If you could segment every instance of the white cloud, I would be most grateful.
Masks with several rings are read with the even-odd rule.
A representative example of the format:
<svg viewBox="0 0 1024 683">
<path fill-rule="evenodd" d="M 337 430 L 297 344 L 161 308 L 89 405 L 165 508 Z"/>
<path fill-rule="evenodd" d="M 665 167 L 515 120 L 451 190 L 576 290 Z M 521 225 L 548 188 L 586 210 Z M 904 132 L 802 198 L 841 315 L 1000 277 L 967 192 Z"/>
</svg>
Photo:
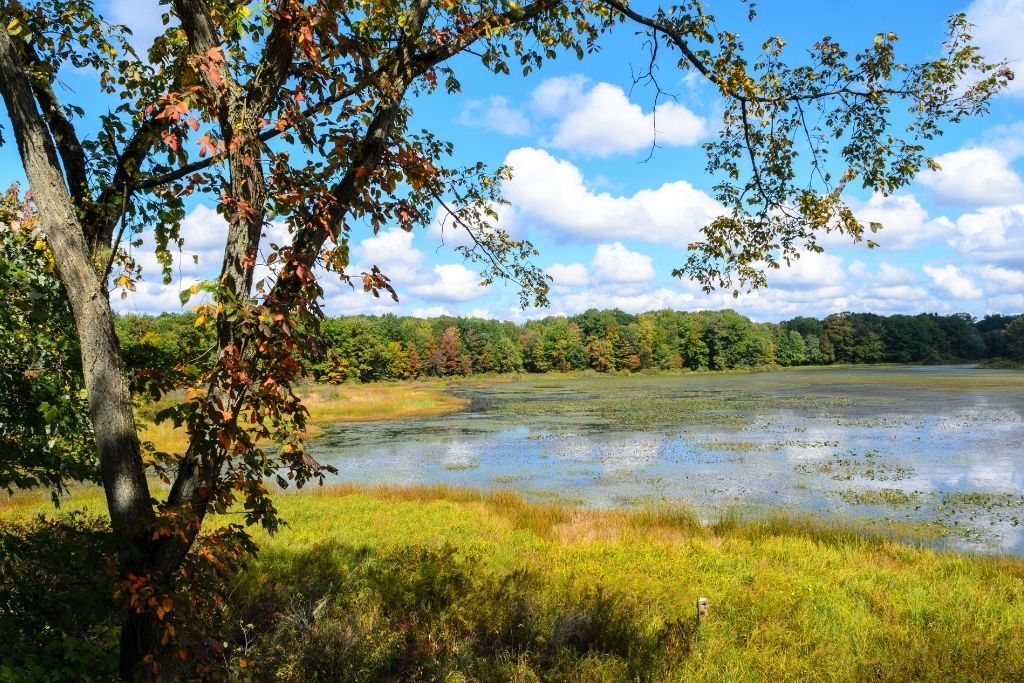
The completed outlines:
<svg viewBox="0 0 1024 683">
<path fill-rule="evenodd" d="M 1016 96 L 1024 95 L 1024 80 L 1020 76 L 1024 69 L 1024 49 L 1020 38 L 1024 31 L 1024 0 L 976 0 L 969 5 L 966 11 L 969 20 L 974 26 L 972 33 L 976 43 L 981 47 L 982 55 L 990 61 L 1008 60 L 1011 68 L 1018 74 L 1018 78 L 1010 82 L 1006 92 Z"/>
<path fill-rule="evenodd" d="M 874 281 L 883 285 L 904 285 L 916 282 L 915 276 L 908 270 L 904 268 L 892 265 L 884 261 L 879 264 L 878 274 L 874 277 Z"/>
<path fill-rule="evenodd" d="M 418 307 L 411 310 L 410 315 L 420 318 L 430 318 L 450 315 L 448 309 L 442 306 L 429 306 L 427 307 Z"/>
<path fill-rule="evenodd" d="M 659 288 L 635 293 L 619 292 L 614 289 L 603 290 L 599 289 L 591 289 L 562 296 L 554 302 L 555 310 L 538 312 L 536 317 L 557 314 L 571 315 L 582 312 L 590 308 L 607 309 L 617 308 L 627 312 L 634 313 L 664 309 L 691 310 L 698 308 L 707 308 L 706 302 L 698 299 L 691 293 L 665 288 Z"/>
<path fill-rule="evenodd" d="M 117 311 L 127 313 L 156 314 L 167 311 L 176 312 L 182 312 L 187 311 L 200 302 L 203 297 L 197 296 L 192 298 L 187 306 L 182 306 L 179 295 L 190 286 L 199 282 L 198 278 L 185 276 L 178 281 L 166 285 L 161 282 L 154 281 L 150 282 L 144 281 L 138 283 L 134 292 L 128 291 L 124 300 L 120 299 L 120 293 L 114 293 L 111 297 L 111 305 Z"/>
<path fill-rule="evenodd" d="M 965 300 L 980 299 L 984 293 L 968 278 L 962 274 L 959 268 L 950 264 L 940 268 L 935 268 L 927 266 L 923 267 L 924 272 L 930 277 L 936 286 L 956 299 Z"/>
<path fill-rule="evenodd" d="M 906 302 L 912 306 L 917 302 L 921 302 L 927 299 L 928 295 L 927 291 L 920 287 L 907 285 L 893 285 L 891 286 L 882 286 L 870 288 L 868 291 L 870 295 L 876 298 L 889 301 L 900 300 Z"/>
<path fill-rule="evenodd" d="M 1010 167 L 1008 158 L 999 151 L 989 147 L 972 147 L 940 155 L 934 158 L 941 167 L 941 171 L 926 171 L 919 176 L 920 182 L 930 189 L 933 198 L 940 203 L 971 206 L 983 206 L 1002 205 L 1024 201 L 1024 183 L 1015 171 Z"/>
<path fill-rule="evenodd" d="M 847 270 L 853 276 L 868 283 L 884 286 L 890 286 L 914 284 L 916 280 L 915 276 L 908 270 L 902 267 L 894 266 L 887 262 L 883 261 L 878 264 L 877 271 L 872 273 L 867 264 L 858 260 L 851 263 Z"/>
<path fill-rule="evenodd" d="M 978 273 L 981 277 L 989 286 L 986 288 L 989 293 L 1017 293 L 1024 289 L 1024 272 L 989 265 L 985 265 L 978 269 Z"/>
<path fill-rule="evenodd" d="M 857 219 L 865 223 L 876 222 L 882 224 L 882 229 L 877 233 L 864 232 L 866 239 L 871 239 L 886 249 L 906 249 L 920 242 L 949 234 L 953 229 L 953 224 L 944 217 L 929 219 L 926 211 L 914 196 L 907 194 L 885 196 L 875 193 L 866 203 L 853 198 L 847 200 Z M 830 245 L 838 240 L 827 240 Z"/>
<path fill-rule="evenodd" d="M 650 146 L 655 140 L 662 145 L 693 145 L 708 134 L 707 121 L 684 106 L 674 102 L 661 103 L 654 111 L 645 113 L 640 106 L 631 102 L 625 92 L 618 86 L 603 81 L 588 88 L 588 80 L 578 76 L 550 78 L 535 89 L 532 100 L 534 110 L 543 115 L 559 117 L 548 144 L 557 148 L 567 149 L 586 156 L 606 156 L 617 153 L 636 151 Z"/>
<path fill-rule="evenodd" d="M 439 244 L 449 248 L 466 247 L 472 247 L 475 243 L 463 226 L 442 207 L 438 209 L 426 233 Z M 497 215 L 497 219 L 483 215 L 472 221 L 473 225 L 478 227 L 482 225 L 485 230 L 492 229 L 499 229 L 504 231 L 515 240 L 523 237 L 514 207 L 507 204 L 497 204 L 490 207 Z M 471 209 L 464 209 L 460 216 L 460 220 L 466 220 L 466 216 L 461 215 Z M 449 208 L 459 212 L 454 206 Z"/>
<path fill-rule="evenodd" d="M 786 289 L 804 289 L 810 287 L 821 287 L 841 284 L 846 277 L 842 267 L 843 259 L 837 256 L 821 253 L 807 252 L 788 266 L 784 265 L 778 270 L 772 270 L 767 275 L 771 286 Z"/>
<path fill-rule="evenodd" d="M 531 106 L 534 111 L 541 115 L 552 117 L 562 115 L 572 104 L 580 99 L 588 82 L 587 78 L 578 74 L 546 79 L 538 85 L 532 93 Z"/>
<path fill-rule="evenodd" d="M 435 280 L 430 283 L 410 286 L 409 291 L 422 298 L 454 302 L 467 301 L 481 296 L 487 292 L 485 288 L 480 286 L 480 275 L 461 264 L 447 264 L 445 265 L 435 265 L 432 270 Z"/>
<path fill-rule="evenodd" d="M 1024 154 L 1024 121 L 1017 121 L 1012 123 L 996 125 L 986 130 L 983 135 L 984 146 L 996 149 L 1005 157 L 1009 159 L 1015 159 Z"/>
<path fill-rule="evenodd" d="M 214 210 L 200 203 L 183 217 L 178 233 L 185 243 L 180 249 L 173 244 L 169 245 L 172 261 L 171 273 L 175 279 L 187 277 L 200 278 L 215 277 L 222 265 L 224 248 L 228 226 L 225 220 Z M 162 281 L 162 266 L 155 256 L 155 240 L 152 232 L 141 234 L 141 246 L 130 248 L 130 253 L 140 267 L 144 281 L 155 285 Z"/>
<path fill-rule="evenodd" d="M 424 254 L 413 246 L 414 234 L 397 227 L 379 232 L 376 236 L 364 239 L 355 251 L 358 255 L 361 270 L 368 270 L 371 266 L 376 265 L 389 277 L 400 271 L 406 272 L 417 267 L 424 260 Z"/>
<path fill-rule="evenodd" d="M 485 102 L 474 100 L 465 104 L 458 118 L 459 123 L 467 126 L 487 129 L 511 136 L 528 134 L 531 129 L 530 122 L 521 111 L 512 106 L 507 98 L 500 96 L 492 96 Z"/>
<path fill-rule="evenodd" d="M 655 279 L 656 275 L 652 263 L 651 257 L 628 249 L 619 241 L 612 244 L 602 244 L 597 247 L 592 263 L 595 270 L 595 275 L 600 281 L 611 283 L 646 282 Z"/>
<path fill-rule="evenodd" d="M 594 192 L 587 188 L 580 170 L 570 162 L 556 159 L 545 151 L 533 148 L 519 148 L 509 153 L 504 162 L 513 168 L 513 177 L 504 188 L 505 195 L 517 210 L 557 232 L 589 241 L 630 238 L 648 242 L 684 246 L 698 237 L 700 229 L 720 214 L 723 210 L 711 197 L 684 181 L 671 182 L 652 190 L 643 190 L 630 196 L 614 195 L 608 192 Z"/>
<path fill-rule="evenodd" d="M 1010 206 L 986 208 L 960 216 L 956 223 L 958 234 L 949 242 L 955 247 L 978 262 L 985 263 L 996 263 L 1024 269 L 1024 203 Z"/>
<path fill-rule="evenodd" d="M 563 264 L 555 263 L 550 266 L 546 269 L 546 273 L 552 277 L 554 286 L 572 287 L 575 286 L 583 286 L 588 284 L 590 280 L 586 267 L 580 263 Z"/>
</svg>

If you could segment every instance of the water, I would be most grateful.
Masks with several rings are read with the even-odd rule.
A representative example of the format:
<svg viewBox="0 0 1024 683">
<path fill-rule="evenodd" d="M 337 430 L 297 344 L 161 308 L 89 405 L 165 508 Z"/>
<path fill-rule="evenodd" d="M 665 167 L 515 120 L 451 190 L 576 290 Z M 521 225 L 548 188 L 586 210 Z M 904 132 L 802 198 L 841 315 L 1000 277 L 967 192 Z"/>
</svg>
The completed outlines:
<svg viewBox="0 0 1024 683">
<path fill-rule="evenodd" d="M 1024 373 L 945 366 L 812 369 L 737 375 L 698 373 L 682 376 L 587 377 L 572 379 L 533 378 L 516 382 L 459 384 L 450 391 L 471 400 L 466 412 L 421 420 L 337 425 L 313 444 L 313 456 L 338 468 L 340 480 L 368 483 L 415 484 L 442 483 L 465 487 L 514 489 L 533 499 L 558 499 L 595 507 L 633 507 L 676 501 L 690 503 L 709 518 L 731 505 L 753 515 L 770 508 L 872 519 L 884 524 L 909 522 L 926 527 L 960 549 L 1024 553 Z"/>
</svg>

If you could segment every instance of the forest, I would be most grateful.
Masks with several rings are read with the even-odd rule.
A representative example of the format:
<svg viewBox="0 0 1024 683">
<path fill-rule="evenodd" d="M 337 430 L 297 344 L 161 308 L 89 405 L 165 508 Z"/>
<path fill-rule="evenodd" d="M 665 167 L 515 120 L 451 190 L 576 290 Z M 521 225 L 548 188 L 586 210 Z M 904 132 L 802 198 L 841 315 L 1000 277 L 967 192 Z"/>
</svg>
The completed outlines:
<svg viewBox="0 0 1024 683">
<path fill-rule="evenodd" d="M 320 382 L 337 383 L 461 376 L 480 373 L 572 371 L 719 370 L 772 366 L 890 363 L 944 363 L 993 359 L 1024 360 L 1024 316 L 990 314 L 979 320 L 966 313 L 880 316 L 872 313 L 836 313 L 821 319 L 801 316 L 778 323 L 757 323 L 732 310 L 689 312 L 662 310 L 634 315 L 618 310 L 589 310 L 574 316 L 553 316 L 520 324 L 466 317 L 350 316 L 325 318 L 321 323 L 321 346 L 310 350 L 302 357 L 307 371 Z M 164 314 L 157 316 L 121 315 L 115 323 L 128 365 L 136 370 L 137 383 L 162 372 L 199 372 L 215 341 L 194 314 Z"/>
</svg>

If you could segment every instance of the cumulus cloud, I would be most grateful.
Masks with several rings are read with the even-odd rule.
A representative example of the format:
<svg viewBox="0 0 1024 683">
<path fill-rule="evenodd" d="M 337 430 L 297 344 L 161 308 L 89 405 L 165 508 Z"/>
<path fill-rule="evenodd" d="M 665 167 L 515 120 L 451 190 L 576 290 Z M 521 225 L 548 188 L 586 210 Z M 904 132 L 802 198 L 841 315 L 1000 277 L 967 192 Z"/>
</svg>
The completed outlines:
<svg viewBox="0 0 1024 683">
<path fill-rule="evenodd" d="M 949 241 L 953 246 L 979 263 L 992 263 L 1018 268 L 1024 268 L 1024 203 L 1010 206 L 984 208 L 975 212 L 962 215 L 956 221 L 957 234 Z"/>
<path fill-rule="evenodd" d="M 570 287 L 587 285 L 590 281 L 589 275 L 585 266 L 580 263 L 563 264 L 555 263 L 550 266 L 546 269 L 546 273 L 552 277 L 554 286 Z"/>
<path fill-rule="evenodd" d="M 1010 67 L 1018 74 L 1024 73 L 1024 51 L 1020 38 L 1024 31 L 1024 2 L 1020 0 L 975 0 L 968 7 L 966 11 L 968 19 L 974 26 L 972 33 L 976 43 L 981 49 L 983 57 L 991 61 L 1008 60 Z M 1024 81 L 1019 77 L 1009 84 L 1006 93 L 1017 97 L 1024 96 Z"/>
<path fill-rule="evenodd" d="M 685 181 L 672 182 L 628 196 L 592 191 L 586 186 L 582 173 L 570 162 L 557 159 L 544 150 L 526 147 L 512 150 L 504 161 L 513 168 L 513 177 L 504 188 L 505 195 L 517 210 L 556 232 L 588 241 L 629 238 L 648 242 L 684 246 L 698 237 L 701 228 L 723 212 L 722 207 L 710 197 Z"/>
<path fill-rule="evenodd" d="M 1009 165 L 1009 159 L 1001 152 L 990 147 L 971 147 L 936 156 L 935 160 L 942 168 L 938 171 L 926 171 L 919 176 L 920 182 L 930 190 L 933 197 L 938 203 L 977 207 L 1009 204 L 1024 201 L 1024 183 L 1018 175 Z"/>
<path fill-rule="evenodd" d="M 451 248 L 464 247 L 472 247 L 474 242 L 463 226 L 442 207 L 438 210 L 430 224 L 427 233 L 431 239 L 440 245 Z M 478 220 L 472 221 L 474 226 L 483 225 L 485 230 L 490 229 L 499 229 L 505 231 L 511 238 L 518 239 L 523 237 L 523 231 L 517 218 L 515 208 L 508 204 L 497 204 L 489 207 L 497 215 L 496 219 L 489 216 L 480 216 Z"/>
<path fill-rule="evenodd" d="M 684 106 L 674 102 L 661 103 L 654 111 L 646 112 L 638 105 L 630 101 L 626 93 L 618 86 L 604 82 L 592 84 L 582 76 L 569 76 L 549 79 L 540 84 L 533 93 L 532 104 L 534 111 L 541 115 L 558 118 L 548 142 L 553 147 L 570 150 L 581 155 L 602 157 L 617 153 L 632 152 L 648 147 L 656 140 L 658 144 L 676 146 L 693 145 L 705 137 L 709 130 L 707 121 Z"/>
<path fill-rule="evenodd" d="M 531 129 L 531 124 L 522 111 L 512 106 L 507 98 L 500 96 L 490 96 L 487 101 L 472 100 L 465 104 L 457 120 L 461 124 L 472 127 L 481 128 L 512 136 L 528 134 Z"/>
<path fill-rule="evenodd" d="M 881 194 L 873 194 L 866 203 L 853 198 L 847 201 L 858 220 L 867 223 L 875 222 L 882 224 L 882 228 L 877 234 L 868 234 L 868 237 L 887 249 L 906 249 L 924 241 L 950 234 L 954 225 L 946 218 L 929 219 L 928 213 L 913 195 L 905 194 L 885 196 Z M 830 245 L 838 240 L 826 240 Z"/>
<path fill-rule="evenodd" d="M 376 236 L 364 239 L 355 250 L 363 270 L 368 270 L 371 266 L 376 265 L 386 274 L 390 276 L 399 271 L 406 271 L 417 268 L 424 258 L 424 254 L 413 246 L 414 234 L 397 227 L 381 231 Z"/>
<path fill-rule="evenodd" d="M 644 282 L 653 280 L 656 276 L 650 256 L 629 250 L 620 241 L 610 244 L 602 244 L 597 247 L 592 263 L 595 270 L 595 276 L 603 282 L 615 283 Z"/>
<path fill-rule="evenodd" d="M 691 293 L 664 287 L 635 293 L 593 289 L 565 295 L 559 298 L 554 304 L 555 311 L 538 312 L 537 318 L 553 313 L 571 315 L 579 313 L 591 308 L 606 309 L 616 308 L 631 313 L 637 313 L 663 309 L 690 310 L 709 307 L 704 303 L 697 305 L 698 299 Z"/>
<path fill-rule="evenodd" d="M 169 284 L 154 281 L 150 282 L 144 281 L 138 283 L 134 292 L 128 291 L 124 300 L 118 295 L 111 296 L 111 304 L 114 310 L 124 313 L 155 314 L 163 312 L 181 312 L 190 310 L 192 306 L 199 302 L 197 297 L 186 306 L 181 305 L 179 294 L 200 281 L 200 277 L 184 276 L 178 280 Z"/>
<path fill-rule="evenodd" d="M 892 265 L 884 261 L 879 264 L 878 274 L 874 277 L 874 281 L 883 285 L 900 285 L 912 283 L 916 281 L 915 276 L 908 270 L 904 268 Z"/>
<path fill-rule="evenodd" d="M 1024 290 L 1024 272 L 1017 270 L 1013 270 L 991 265 L 985 265 L 978 269 L 978 273 L 987 285 L 986 290 L 990 293 L 1015 293 Z"/>
<path fill-rule="evenodd" d="M 969 278 L 962 274 L 959 268 L 950 264 L 940 268 L 926 266 L 922 269 L 932 280 L 936 287 L 957 299 L 966 300 L 980 299 L 984 293 Z"/>
<path fill-rule="evenodd" d="M 799 259 L 793 262 L 788 266 L 784 265 L 778 270 L 771 271 L 768 275 L 770 286 L 787 289 L 802 289 L 810 287 L 821 287 L 839 285 L 845 280 L 845 273 L 842 267 L 843 259 L 833 255 L 822 253 L 807 252 L 801 255 Z"/>
<path fill-rule="evenodd" d="M 461 264 L 447 264 L 445 265 L 435 265 L 432 270 L 433 282 L 409 286 L 409 291 L 418 296 L 429 299 L 453 302 L 467 301 L 482 296 L 487 290 L 480 286 L 480 275 Z"/>
</svg>

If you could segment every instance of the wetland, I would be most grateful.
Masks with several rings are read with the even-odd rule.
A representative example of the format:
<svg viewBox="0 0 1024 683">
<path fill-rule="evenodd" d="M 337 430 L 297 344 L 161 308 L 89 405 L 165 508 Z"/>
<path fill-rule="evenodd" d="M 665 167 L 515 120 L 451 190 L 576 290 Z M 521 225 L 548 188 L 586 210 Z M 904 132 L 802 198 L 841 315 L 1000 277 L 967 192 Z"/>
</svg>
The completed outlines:
<svg viewBox="0 0 1024 683">
<path fill-rule="evenodd" d="M 338 468 L 337 480 L 366 484 L 437 484 L 484 489 L 511 489 L 534 501 L 554 501 L 597 508 L 641 508 L 687 504 L 708 522 L 727 511 L 748 516 L 780 511 L 856 520 L 885 529 L 918 529 L 936 543 L 964 550 L 1024 555 L 1024 372 L 960 366 L 863 366 L 795 369 L 771 372 L 612 376 L 550 376 L 452 383 L 447 391 L 467 405 L 461 412 L 399 421 L 331 424 L 312 443 L 312 456 Z"/>
</svg>

